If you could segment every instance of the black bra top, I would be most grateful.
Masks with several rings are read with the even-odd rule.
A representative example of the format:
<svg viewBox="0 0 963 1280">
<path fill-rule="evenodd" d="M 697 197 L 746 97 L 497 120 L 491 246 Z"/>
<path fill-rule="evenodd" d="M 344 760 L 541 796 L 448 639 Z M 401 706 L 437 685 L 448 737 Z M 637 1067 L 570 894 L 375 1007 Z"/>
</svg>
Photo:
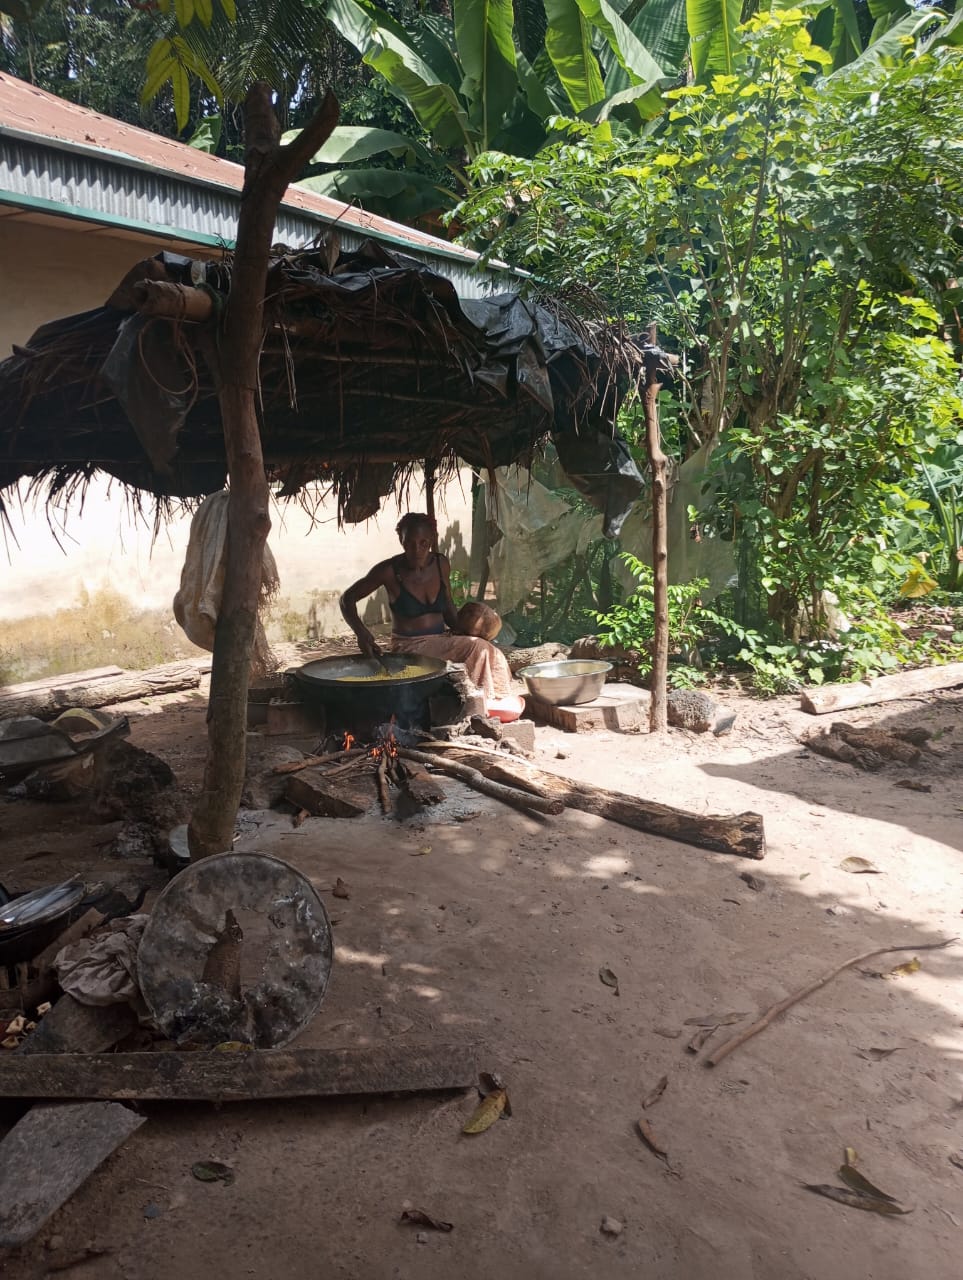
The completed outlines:
<svg viewBox="0 0 963 1280">
<path fill-rule="evenodd" d="M 399 572 L 399 561 L 403 561 L 403 557 L 397 557 L 391 561 L 400 593 L 395 601 L 389 602 L 392 613 L 399 617 L 408 618 L 415 618 L 430 614 L 442 614 L 445 606 L 445 591 L 439 566 L 439 589 L 437 597 L 428 603 L 418 599 L 405 587 Z"/>
</svg>

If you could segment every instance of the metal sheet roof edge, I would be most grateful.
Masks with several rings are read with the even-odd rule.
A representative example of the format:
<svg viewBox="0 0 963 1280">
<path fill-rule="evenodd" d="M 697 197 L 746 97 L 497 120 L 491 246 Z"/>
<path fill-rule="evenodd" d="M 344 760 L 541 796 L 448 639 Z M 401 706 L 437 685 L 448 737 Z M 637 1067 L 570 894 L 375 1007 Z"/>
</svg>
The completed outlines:
<svg viewBox="0 0 963 1280">
<path fill-rule="evenodd" d="M 465 266 L 481 262 L 477 252 L 380 217 L 345 204 L 340 213 L 329 215 L 310 206 L 313 199 L 322 199 L 304 188 L 302 200 L 282 199 L 281 206 L 332 228 L 342 221 L 355 232 L 416 253 L 420 251 L 456 261 Z M 200 176 L 178 173 L 125 152 L 101 146 L 89 145 L 0 123 L 0 135 L 43 148 L 64 151 L 101 160 L 114 160 L 121 166 L 163 175 L 167 180 L 203 187 L 240 198 L 241 188 Z M 479 271 L 515 275 L 523 278 L 528 274 L 501 262 L 492 262 L 486 267 L 479 266 Z M 186 232 L 179 236 L 200 243 L 226 244 L 220 237 L 204 237 L 204 233 Z M 88 211 L 88 220 L 112 221 L 110 216 Z M 397 232 L 386 228 L 398 226 Z"/>
<path fill-rule="evenodd" d="M 168 239 L 225 249 L 232 249 L 235 242 L 215 235 L 156 224 L 42 198 L 0 189 L 0 205 L 13 206 L 70 220 L 87 222 L 109 227 L 138 232 L 155 239 Z"/>
</svg>

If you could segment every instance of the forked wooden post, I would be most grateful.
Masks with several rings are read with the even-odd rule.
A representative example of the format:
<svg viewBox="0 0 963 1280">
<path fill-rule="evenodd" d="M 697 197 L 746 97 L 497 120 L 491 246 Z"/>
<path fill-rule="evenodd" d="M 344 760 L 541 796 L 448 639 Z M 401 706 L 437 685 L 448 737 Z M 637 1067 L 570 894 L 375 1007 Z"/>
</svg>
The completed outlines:
<svg viewBox="0 0 963 1280">
<path fill-rule="evenodd" d="M 216 338 L 213 374 L 216 380 L 230 481 L 226 566 L 222 605 L 216 628 L 208 716 L 208 750 L 202 790 L 192 814 L 188 834 L 192 860 L 230 849 L 246 766 L 246 708 L 261 582 L 263 549 L 270 528 L 269 491 L 264 465 L 257 410 L 260 353 L 266 325 L 264 302 L 271 247 L 278 208 L 288 186 L 331 133 L 338 119 L 338 102 L 330 91 L 308 126 L 287 147 L 280 144 L 280 128 L 272 105 L 270 85 L 257 81 L 245 99 L 245 172 L 230 290 L 222 329 Z"/>
</svg>

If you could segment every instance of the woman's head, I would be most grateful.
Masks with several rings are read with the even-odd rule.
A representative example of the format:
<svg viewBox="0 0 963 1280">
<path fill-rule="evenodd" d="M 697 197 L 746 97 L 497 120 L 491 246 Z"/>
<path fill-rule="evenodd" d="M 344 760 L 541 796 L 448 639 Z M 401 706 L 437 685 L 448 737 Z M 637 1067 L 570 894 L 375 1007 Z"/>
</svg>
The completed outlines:
<svg viewBox="0 0 963 1280">
<path fill-rule="evenodd" d="M 437 535 L 437 527 L 435 521 L 425 513 L 407 513 L 399 522 L 395 530 L 404 549 L 406 557 L 412 564 L 424 563 L 435 550 Z"/>
</svg>

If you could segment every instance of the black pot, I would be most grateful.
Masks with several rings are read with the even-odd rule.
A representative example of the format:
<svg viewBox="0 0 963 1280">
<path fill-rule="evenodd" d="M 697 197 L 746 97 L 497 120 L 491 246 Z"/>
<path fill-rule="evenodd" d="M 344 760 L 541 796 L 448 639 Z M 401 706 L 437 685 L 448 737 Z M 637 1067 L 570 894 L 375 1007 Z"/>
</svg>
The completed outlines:
<svg viewBox="0 0 963 1280">
<path fill-rule="evenodd" d="M 290 672 L 300 695 L 306 703 L 324 708 L 329 729 L 335 726 L 350 730 L 358 736 L 367 736 L 371 728 L 394 718 L 404 728 L 429 728 L 428 700 L 446 681 L 446 663 L 442 660 L 418 654 L 392 653 L 385 656 L 384 661 L 389 672 L 417 665 L 420 674 L 403 678 L 398 677 L 359 681 L 358 676 L 376 676 L 384 670 L 378 660 L 359 655 L 318 659 Z"/>
</svg>

